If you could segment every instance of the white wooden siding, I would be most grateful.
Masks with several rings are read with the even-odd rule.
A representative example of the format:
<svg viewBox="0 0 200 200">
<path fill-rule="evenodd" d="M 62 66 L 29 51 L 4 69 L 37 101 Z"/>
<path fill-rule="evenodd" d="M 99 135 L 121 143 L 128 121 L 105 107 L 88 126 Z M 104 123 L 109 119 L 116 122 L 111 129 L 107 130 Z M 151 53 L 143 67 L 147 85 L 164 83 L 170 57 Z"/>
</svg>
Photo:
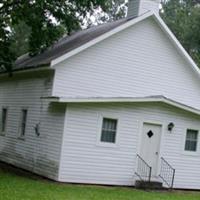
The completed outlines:
<svg viewBox="0 0 200 200">
<path fill-rule="evenodd" d="M 39 98 L 41 97 L 48 96 L 51 94 L 53 74 L 39 72 L 37 73 L 26 73 L 23 75 L 15 75 L 11 78 L 0 78 L 0 119 L 1 117 L 1 110 L 5 105 L 8 109 L 7 127 L 6 136 L 0 136 L 0 160 L 4 161 L 50 178 L 57 180 L 59 165 L 62 136 L 64 124 L 64 119 L 65 107 L 58 105 L 53 105 Z M 27 125 L 25 133 L 25 140 L 18 139 L 19 135 L 18 131 L 20 120 L 21 109 L 24 107 L 28 109 L 27 121 Z M 41 135 L 39 137 L 35 135 L 34 126 L 38 123 L 40 123 L 40 131 Z"/>
<path fill-rule="evenodd" d="M 163 125 L 163 129 L 161 145 L 161 151 L 160 156 L 162 156 L 176 169 L 175 188 L 187 188 L 200 189 L 200 153 L 196 156 L 185 155 L 183 151 L 185 132 L 188 127 L 200 130 L 199 122 L 200 118 L 189 113 L 184 112 L 169 106 L 162 104 L 157 105 L 152 103 L 134 104 L 103 104 L 68 104 L 66 114 L 64 134 L 61 158 L 61 163 L 59 176 L 59 180 L 65 182 L 92 183 L 97 184 L 134 185 L 134 174 L 136 166 L 136 154 L 138 153 L 142 123 L 152 121 Z M 107 147 L 98 145 L 97 139 L 99 132 L 99 118 L 101 115 L 106 116 L 114 116 L 119 118 L 120 122 L 118 126 L 118 143 L 116 147 Z M 176 125 L 171 133 L 167 130 L 167 126 L 171 121 Z"/>
<path fill-rule="evenodd" d="M 178 52 L 166 35 L 151 17 L 121 32 L 114 35 L 57 65 L 56 68 L 55 79 L 53 87 L 53 96 L 70 97 L 141 97 L 155 95 L 163 95 L 169 98 L 196 108 L 200 109 L 200 95 L 199 84 L 200 80 L 198 76 Z"/>
</svg>

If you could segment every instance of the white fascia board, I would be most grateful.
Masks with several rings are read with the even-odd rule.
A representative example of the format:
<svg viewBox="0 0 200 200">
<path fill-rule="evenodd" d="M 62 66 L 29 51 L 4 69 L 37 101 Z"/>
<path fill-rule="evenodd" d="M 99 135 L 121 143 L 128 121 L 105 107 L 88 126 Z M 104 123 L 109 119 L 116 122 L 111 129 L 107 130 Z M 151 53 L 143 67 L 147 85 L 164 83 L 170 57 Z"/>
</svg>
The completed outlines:
<svg viewBox="0 0 200 200">
<path fill-rule="evenodd" d="M 162 99 L 161 103 L 162 102 L 167 104 L 178 108 L 192 113 L 195 114 L 200 115 L 200 110 L 194 108 L 180 103 L 169 99 Z"/>
<path fill-rule="evenodd" d="M 200 70 L 199 68 L 192 58 L 187 52 L 175 36 L 165 23 L 161 18 L 159 15 L 155 14 L 153 16 L 156 21 L 157 21 L 160 26 L 161 29 L 165 32 L 168 37 L 174 44 L 177 49 L 183 56 L 193 69 L 200 77 Z"/>
<path fill-rule="evenodd" d="M 56 100 L 56 102 L 63 103 L 143 103 L 148 102 L 148 103 L 152 102 L 156 103 L 154 102 L 164 103 L 178 108 L 195 114 L 200 115 L 200 110 L 194 108 L 178 102 L 172 100 L 165 97 L 160 96 L 160 97 L 121 97 L 105 98 L 107 97 L 91 98 L 66 98 L 62 97 Z"/>
<path fill-rule="evenodd" d="M 119 102 L 117 103 L 124 102 L 152 102 L 159 101 L 159 98 L 146 98 L 128 97 L 101 97 L 85 98 L 65 98 L 61 97 L 60 99 L 59 97 L 59 102 L 64 103 L 104 103 Z"/>
<path fill-rule="evenodd" d="M 94 45 L 99 42 L 104 40 L 109 37 L 131 26 L 153 15 L 153 12 L 148 12 L 144 14 L 123 24 L 113 29 L 94 39 L 79 47 L 57 58 L 51 61 L 50 67 L 52 67 L 52 68 L 59 63 L 69 58 Z"/>
</svg>

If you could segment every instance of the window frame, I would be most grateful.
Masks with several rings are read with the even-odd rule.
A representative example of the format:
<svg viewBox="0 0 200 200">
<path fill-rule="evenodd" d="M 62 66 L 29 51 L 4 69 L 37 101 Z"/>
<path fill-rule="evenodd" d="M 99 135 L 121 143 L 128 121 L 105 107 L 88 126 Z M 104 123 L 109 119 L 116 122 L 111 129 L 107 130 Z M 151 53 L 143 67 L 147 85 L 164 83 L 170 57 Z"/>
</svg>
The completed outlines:
<svg viewBox="0 0 200 200">
<path fill-rule="evenodd" d="M 188 129 L 186 130 L 185 145 L 184 150 L 190 152 L 197 152 L 198 142 L 199 131 L 197 130 L 192 129 Z M 194 145 L 196 145 L 195 148 L 196 146 L 195 150 L 190 150 L 186 149 L 186 142 L 188 141 L 192 142 L 190 141 L 192 141 L 191 139 L 189 140 L 188 137 L 189 131 L 194 131 L 196 135 L 196 139 L 194 139 L 193 142 L 197 143 Z"/>
<path fill-rule="evenodd" d="M 0 126 L 1 124 L 0 129 L 0 134 L 1 136 L 5 136 L 7 131 L 7 127 L 8 115 L 8 107 L 5 106 L 1 108 L 1 121 Z M 3 124 L 2 121 L 3 123 L 3 117 L 2 119 L 3 115 L 3 111 L 5 108 L 6 112 L 6 116 L 5 125 L 5 129 L 3 132 L 2 128 Z"/>
<path fill-rule="evenodd" d="M 185 131 L 183 143 L 183 154 L 187 156 L 199 156 L 199 146 L 200 134 L 199 127 L 189 127 L 185 128 Z M 193 130 L 198 132 L 197 139 L 196 151 L 193 151 L 185 150 L 185 148 L 187 137 L 187 131 L 189 130 Z"/>
<path fill-rule="evenodd" d="M 26 107 L 22 107 L 20 111 L 20 118 L 18 132 L 18 139 L 23 139 L 24 141 L 26 134 L 27 125 L 28 117 L 28 108 Z M 23 111 L 25 111 L 26 109 L 26 119 L 25 124 L 24 133 L 22 136 L 22 125 L 23 115 Z"/>
<path fill-rule="evenodd" d="M 108 114 L 101 114 L 99 115 L 98 124 L 98 132 L 96 145 L 98 146 L 107 147 L 118 147 L 119 145 L 119 139 L 118 141 L 120 130 L 120 120 L 119 116 Z M 115 143 L 101 141 L 102 131 L 103 124 L 103 120 L 104 118 L 109 119 L 117 120 L 116 132 L 115 139 Z"/>
</svg>

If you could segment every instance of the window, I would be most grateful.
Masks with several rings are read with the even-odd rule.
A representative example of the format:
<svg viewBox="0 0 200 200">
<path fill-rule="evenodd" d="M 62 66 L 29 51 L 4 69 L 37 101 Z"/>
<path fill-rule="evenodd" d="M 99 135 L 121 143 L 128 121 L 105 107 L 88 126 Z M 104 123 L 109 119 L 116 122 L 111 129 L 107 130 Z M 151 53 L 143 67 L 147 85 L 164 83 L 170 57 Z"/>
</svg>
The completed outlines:
<svg viewBox="0 0 200 200">
<path fill-rule="evenodd" d="M 3 108 L 2 111 L 2 116 L 1 129 L 1 133 L 4 134 L 5 134 L 6 129 L 7 115 L 7 108 Z"/>
<path fill-rule="evenodd" d="M 117 120 L 115 119 L 103 118 L 102 128 L 101 135 L 101 142 L 115 143 L 116 139 L 117 125 Z"/>
<path fill-rule="evenodd" d="M 185 151 L 187 151 L 196 152 L 197 150 L 198 135 L 198 131 L 197 130 L 187 129 L 186 137 L 185 146 Z"/>
<path fill-rule="evenodd" d="M 27 118 L 27 109 L 22 109 L 21 117 L 20 130 L 20 137 L 24 137 L 25 135 L 26 124 Z"/>
</svg>

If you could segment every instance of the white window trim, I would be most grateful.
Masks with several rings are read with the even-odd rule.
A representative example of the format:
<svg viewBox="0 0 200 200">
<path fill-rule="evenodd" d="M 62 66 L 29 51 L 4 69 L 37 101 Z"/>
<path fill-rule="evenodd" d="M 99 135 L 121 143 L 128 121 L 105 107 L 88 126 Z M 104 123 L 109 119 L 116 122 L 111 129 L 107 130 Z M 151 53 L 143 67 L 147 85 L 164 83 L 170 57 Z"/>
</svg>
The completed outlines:
<svg viewBox="0 0 200 200">
<path fill-rule="evenodd" d="M 25 140 L 27 126 L 28 116 L 28 107 L 21 107 L 20 112 L 20 118 L 19 116 L 20 119 L 18 127 L 18 139 L 23 140 Z M 26 122 L 25 133 L 24 135 L 21 135 L 21 130 L 22 116 L 22 110 L 27 110 Z"/>
<path fill-rule="evenodd" d="M 5 127 L 5 131 L 1 131 L 0 129 L 0 136 L 6 136 L 7 132 L 8 116 L 8 106 L 3 106 L 1 109 L 1 117 L 2 115 L 3 109 L 7 109 L 7 113 Z M 2 122 L 2 118 L 1 121 Z M 2 127 L 2 123 L 1 124 Z"/>
<path fill-rule="evenodd" d="M 119 116 L 114 115 L 110 114 L 99 114 L 98 119 L 98 125 L 97 136 L 97 140 L 96 144 L 97 146 L 106 147 L 110 147 L 115 148 L 119 146 L 119 141 L 120 125 L 120 120 Z M 102 127 L 103 119 L 105 118 L 117 120 L 117 127 L 116 132 L 115 143 L 103 142 L 101 141 Z"/>
<path fill-rule="evenodd" d="M 192 126 L 194 127 L 187 126 L 189 127 L 185 127 L 184 129 L 183 140 L 182 150 L 182 154 L 186 156 L 198 156 L 200 155 L 199 151 L 200 152 L 199 142 L 200 138 L 200 130 L 199 132 L 200 127 Z M 197 144 L 197 146 L 196 151 L 189 151 L 185 150 L 185 144 L 187 136 L 187 130 L 189 129 L 193 130 L 198 131 Z"/>
</svg>

